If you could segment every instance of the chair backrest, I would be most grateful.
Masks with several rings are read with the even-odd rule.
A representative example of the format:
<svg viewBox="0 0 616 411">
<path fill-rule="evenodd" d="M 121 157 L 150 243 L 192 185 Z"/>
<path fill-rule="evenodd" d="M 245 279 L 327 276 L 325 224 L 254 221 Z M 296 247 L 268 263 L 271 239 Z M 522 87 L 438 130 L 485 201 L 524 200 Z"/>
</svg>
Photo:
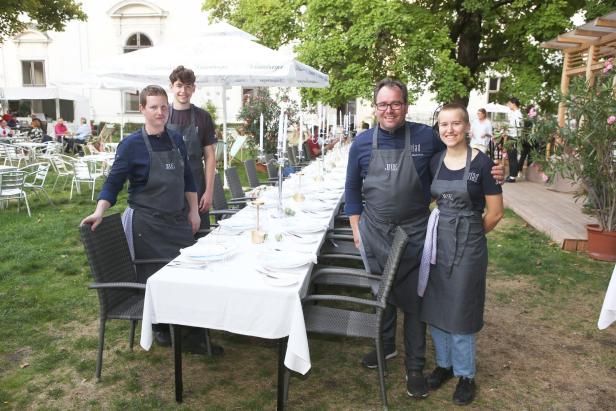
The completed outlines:
<svg viewBox="0 0 616 411">
<path fill-rule="evenodd" d="M 75 178 L 83 180 L 88 180 L 92 179 L 92 176 L 88 163 L 87 163 L 83 161 L 75 161 L 73 162 L 74 172 Z"/>
<path fill-rule="evenodd" d="M 278 178 L 278 165 L 276 159 L 271 155 L 266 155 L 266 164 L 268 176 L 270 179 L 274 179 Z"/>
<path fill-rule="evenodd" d="M 9 172 L 0 173 L 0 192 L 1 196 L 5 197 L 6 196 L 13 197 L 13 195 L 18 194 L 22 191 L 25 177 L 25 173 L 21 171 L 11 171 Z"/>
<path fill-rule="evenodd" d="M 36 163 L 19 169 L 25 173 L 25 182 L 30 186 L 34 186 L 42 188 L 44 184 L 50 167 L 50 163 Z"/>
<path fill-rule="evenodd" d="M 291 146 L 287 146 L 287 158 L 291 166 L 297 166 L 297 160 Z"/>
<path fill-rule="evenodd" d="M 256 166 L 256 163 L 254 159 L 249 159 L 245 161 L 244 162 L 245 168 L 249 184 L 251 188 L 255 188 L 259 186 L 260 184 L 258 177 Z"/>
<path fill-rule="evenodd" d="M 120 213 L 104 217 L 100 225 L 93 232 L 90 225 L 81 225 L 80 234 L 94 280 L 99 283 L 124 282 L 137 282 L 137 278 L 122 225 Z M 102 313 L 124 301 L 132 295 L 132 291 L 114 289 L 112 291 L 97 289 Z"/>
<path fill-rule="evenodd" d="M 395 231 L 395 235 L 392 243 L 384 269 L 382 273 L 383 277 L 380 282 L 379 289 L 376 296 L 376 300 L 382 304 L 382 307 L 385 307 L 386 301 L 390 291 L 395 275 L 398 270 L 402 256 L 406 248 L 408 241 L 408 235 L 402 228 L 398 226 Z"/>
<path fill-rule="evenodd" d="M 243 190 L 237 169 L 234 167 L 230 167 L 225 170 L 225 173 L 231 194 L 232 198 L 241 198 L 247 196 Z"/>
<path fill-rule="evenodd" d="M 304 141 L 303 146 L 303 152 L 306 159 L 310 161 L 314 160 L 314 157 L 310 149 L 310 147 L 308 141 Z"/>
<path fill-rule="evenodd" d="M 225 197 L 224 189 L 222 181 L 220 174 L 216 173 L 214 177 L 213 198 L 212 205 L 215 210 L 221 210 L 228 209 L 228 204 Z"/>
</svg>

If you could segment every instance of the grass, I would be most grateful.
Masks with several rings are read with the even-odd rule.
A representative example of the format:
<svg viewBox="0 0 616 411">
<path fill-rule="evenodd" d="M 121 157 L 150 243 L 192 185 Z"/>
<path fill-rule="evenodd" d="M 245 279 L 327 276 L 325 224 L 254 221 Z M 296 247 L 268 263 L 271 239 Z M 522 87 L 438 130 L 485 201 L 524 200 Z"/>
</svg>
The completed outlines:
<svg viewBox="0 0 616 411">
<path fill-rule="evenodd" d="M 128 350 L 128 322 L 112 321 L 108 322 L 102 381 L 98 383 L 93 379 L 97 346 L 98 304 L 95 292 L 86 289 L 91 277 L 78 235 L 78 222 L 95 208 L 85 192 L 69 203 L 67 190 L 52 194 L 55 208 L 32 197 L 32 219 L 24 211 L 17 213 L 14 205 L 0 212 L 2 255 L 0 262 L 0 321 L 3 331 L 0 347 L 0 409 L 178 409 L 182 410 L 273 409 L 275 402 L 276 344 L 272 341 L 214 331 L 213 339 L 225 347 L 226 355 L 216 359 L 186 354 L 184 361 L 185 403 L 176 406 L 173 391 L 173 363 L 170 350 L 157 347 L 147 352 L 137 346 L 132 354 Z M 500 226 L 489 235 L 490 259 L 485 328 L 478 337 L 479 396 L 470 409 L 608 409 L 616 400 L 610 381 L 616 377 L 616 332 L 598 332 L 595 324 L 613 265 L 590 260 L 584 254 L 564 252 L 509 211 Z M 311 335 L 310 350 L 313 368 L 307 376 L 292 375 L 289 409 L 316 410 L 354 410 L 377 409 L 381 406 L 375 373 L 359 366 L 359 359 L 371 348 L 369 341 Z M 387 381 L 391 409 L 451 409 L 452 382 L 423 401 L 411 401 L 405 393 L 403 355 L 389 362 Z M 127 199 L 123 192 L 115 209 L 120 212 Z M 429 341 L 427 370 L 434 365 Z M 238 167 L 245 185 L 243 167 Z M 572 383 L 567 376 L 578 375 Z"/>
</svg>

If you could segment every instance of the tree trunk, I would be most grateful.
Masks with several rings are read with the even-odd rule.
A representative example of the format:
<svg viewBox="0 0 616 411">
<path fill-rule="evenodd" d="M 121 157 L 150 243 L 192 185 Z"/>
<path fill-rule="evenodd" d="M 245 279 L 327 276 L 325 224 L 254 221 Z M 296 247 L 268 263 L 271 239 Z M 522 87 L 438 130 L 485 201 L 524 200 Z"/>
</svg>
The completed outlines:
<svg viewBox="0 0 616 411">
<path fill-rule="evenodd" d="M 470 92 L 476 87 L 475 77 L 478 71 L 480 65 L 479 60 L 479 53 L 482 31 L 482 15 L 478 13 L 470 13 L 462 9 L 458 11 L 458 17 L 456 21 L 456 27 L 451 31 L 456 30 L 458 34 L 456 40 L 457 47 L 455 56 L 457 63 L 469 70 L 469 75 L 464 78 L 462 82 L 467 91 L 466 96 L 454 96 L 454 102 L 465 106 L 468 104 Z"/>
</svg>

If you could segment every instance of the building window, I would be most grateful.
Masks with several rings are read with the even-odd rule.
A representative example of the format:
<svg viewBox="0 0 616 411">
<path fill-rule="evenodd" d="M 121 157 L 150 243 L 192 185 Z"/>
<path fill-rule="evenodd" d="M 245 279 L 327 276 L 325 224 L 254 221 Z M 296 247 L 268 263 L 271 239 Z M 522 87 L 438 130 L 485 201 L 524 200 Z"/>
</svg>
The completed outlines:
<svg viewBox="0 0 616 411">
<path fill-rule="evenodd" d="M 152 42 L 148 36 L 142 33 L 135 33 L 128 38 L 125 45 L 124 49 L 124 53 L 132 52 L 142 48 L 152 47 Z M 139 92 L 133 93 L 124 93 L 125 108 L 125 112 L 130 113 L 139 111 Z"/>
<path fill-rule="evenodd" d="M 131 52 L 142 48 L 151 47 L 152 43 L 149 37 L 142 33 L 136 33 L 131 35 L 126 42 L 124 49 L 124 53 Z"/>
<path fill-rule="evenodd" d="M 500 78 L 496 77 L 497 78 L 489 78 L 489 86 L 488 88 L 489 92 L 496 92 L 500 90 Z"/>
<path fill-rule="evenodd" d="M 22 70 L 23 86 L 45 86 L 44 61 L 22 61 Z"/>
</svg>

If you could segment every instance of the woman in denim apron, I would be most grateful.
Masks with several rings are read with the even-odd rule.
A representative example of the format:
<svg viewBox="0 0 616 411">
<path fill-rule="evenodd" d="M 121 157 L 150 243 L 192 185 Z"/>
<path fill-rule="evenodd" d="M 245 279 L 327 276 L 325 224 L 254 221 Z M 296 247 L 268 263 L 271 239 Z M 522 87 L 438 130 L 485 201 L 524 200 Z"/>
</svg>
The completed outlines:
<svg viewBox="0 0 616 411">
<path fill-rule="evenodd" d="M 488 259 L 487 244 L 485 234 L 494 228 L 503 215 L 502 190 L 489 173 L 494 163 L 484 154 L 469 147 L 467 137 L 470 125 L 467 111 L 462 105 L 450 104 L 444 106 L 437 118 L 441 140 L 446 144 L 447 150 L 433 160 L 434 171 L 431 193 L 438 206 L 430 216 L 420 269 L 418 295 L 423 296 L 421 319 L 428 324 L 435 348 L 437 366 L 427 380 L 429 389 L 436 389 L 453 376 L 460 378 L 453 396 L 454 403 L 461 405 L 471 403 L 475 395 L 475 348 L 476 334 L 483 326 L 486 274 Z M 487 205 L 487 213 L 482 214 Z"/>
</svg>

